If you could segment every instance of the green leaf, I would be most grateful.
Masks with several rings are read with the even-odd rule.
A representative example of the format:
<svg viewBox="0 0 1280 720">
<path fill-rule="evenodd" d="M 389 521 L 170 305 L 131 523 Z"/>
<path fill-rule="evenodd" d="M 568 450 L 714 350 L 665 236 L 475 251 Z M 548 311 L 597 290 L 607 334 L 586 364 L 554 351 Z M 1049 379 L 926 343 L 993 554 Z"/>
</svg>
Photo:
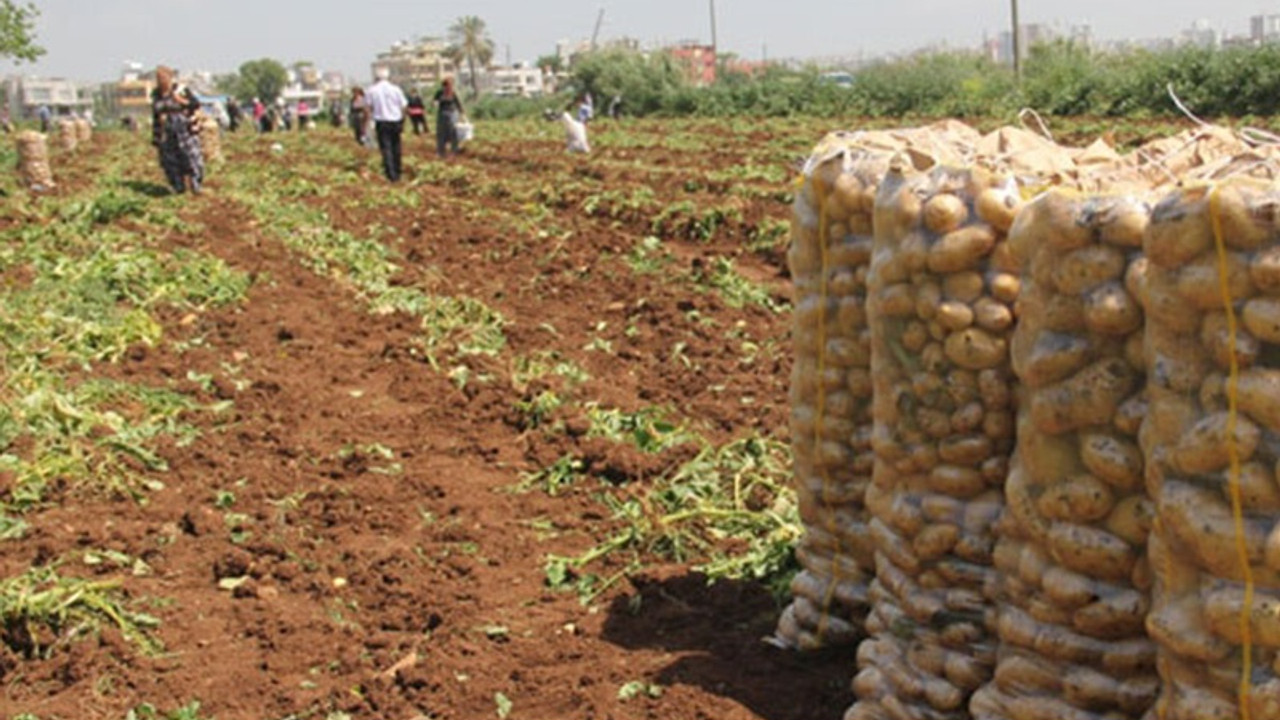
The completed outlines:
<svg viewBox="0 0 1280 720">
<path fill-rule="evenodd" d="M 513 704 L 511 700 L 501 692 L 497 692 L 494 697 L 496 707 L 497 715 L 500 720 L 505 720 L 510 714 L 513 708 Z"/>
</svg>

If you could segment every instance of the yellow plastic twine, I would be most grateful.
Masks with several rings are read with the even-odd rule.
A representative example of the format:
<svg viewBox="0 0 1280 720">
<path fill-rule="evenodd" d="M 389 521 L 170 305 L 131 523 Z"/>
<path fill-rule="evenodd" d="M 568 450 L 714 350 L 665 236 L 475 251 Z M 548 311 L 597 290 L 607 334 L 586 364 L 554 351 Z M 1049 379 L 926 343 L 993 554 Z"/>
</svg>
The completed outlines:
<svg viewBox="0 0 1280 720">
<path fill-rule="evenodd" d="M 836 546 L 832 549 L 830 579 L 823 598 L 817 631 L 817 640 L 821 644 L 827 631 L 830 610 L 840 578 L 840 567 L 839 558 L 843 543 L 838 533 L 836 514 L 831 506 L 830 474 L 822 455 L 826 398 L 825 377 L 826 363 L 828 283 L 830 267 L 828 206 L 829 192 L 815 171 L 812 180 L 815 199 L 819 208 L 818 240 L 820 248 L 820 265 L 817 346 L 817 374 L 814 431 L 814 450 L 822 480 L 822 502 L 826 511 L 826 529 Z"/>
<path fill-rule="evenodd" d="M 1244 599 L 1239 618 L 1239 625 L 1242 641 L 1242 668 L 1238 694 L 1241 720 L 1251 720 L 1249 701 L 1251 695 L 1252 657 L 1252 636 L 1250 618 L 1254 597 L 1254 578 L 1248 555 L 1245 533 L 1241 484 L 1241 465 L 1237 438 L 1239 365 L 1235 350 L 1238 330 L 1237 319 L 1229 285 L 1228 260 L 1221 220 L 1218 186 L 1214 185 L 1209 189 L 1208 206 L 1218 259 L 1218 272 L 1223 303 L 1226 315 L 1230 351 L 1229 374 L 1227 388 L 1228 410 L 1226 443 L 1230 465 L 1229 488 L 1231 498 L 1237 552 L 1244 582 Z"/>
</svg>

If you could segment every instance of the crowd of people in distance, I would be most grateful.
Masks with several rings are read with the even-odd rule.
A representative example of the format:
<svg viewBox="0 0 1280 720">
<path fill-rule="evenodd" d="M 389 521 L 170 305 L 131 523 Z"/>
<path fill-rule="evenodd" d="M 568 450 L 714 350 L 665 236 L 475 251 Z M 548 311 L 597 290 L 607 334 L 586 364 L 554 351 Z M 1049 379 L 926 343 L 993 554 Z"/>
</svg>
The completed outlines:
<svg viewBox="0 0 1280 720">
<path fill-rule="evenodd" d="M 398 182 L 402 174 L 402 138 L 407 122 L 415 136 L 431 135 L 428 107 L 434 105 L 436 154 L 443 160 L 457 155 L 472 131 L 461 99 L 451 78 L 444 78 L 428 104 L 419 90 L 406 91 L 391 81 L 387 68 L 377 68 L 372 85 L 353 88 L 348 102 L 334 100 L 328 108 L 312 107 L 303 99 L 292 105 L 280 100 L 271 105 L 256 97 L 245 108 L 233 97 L 226 100 L 224 124 L 232 134 L 248 123 L 259 134 L 313 128 L 316 114 L 325 111 L 334 127 L 349 126 L 357 144 L 368 148 L 376 143 L 382 159 L 383 172 L 388 181 Z M 173 69 L 162 65 L 156 69 L 156 85 L 151 94 L 152 142 L 158 153 L 159 163 L 172 192 L 199 194 L 203 185 L 205 166 L 200 135 L 202 129 L 201 102 L 190 89 L 177 83 Z M 576 95 L 569 108 L 558 116 L 566 128 L 569 152 L 590 152 L 586 129 L 596 116 L 594 100 L 589 91 Z M 608 104 L 607 115 L 616 119 L 621 115 L 622 96 L 615 95 Z M 48 131 L 51 120 L 45 107 L 39 117 L 43 131 Z M 11 128 L 7 117 L 0 117 L 0 127 Z M 548 120 L 558 117 L 548 110 Z"/>
</svg>

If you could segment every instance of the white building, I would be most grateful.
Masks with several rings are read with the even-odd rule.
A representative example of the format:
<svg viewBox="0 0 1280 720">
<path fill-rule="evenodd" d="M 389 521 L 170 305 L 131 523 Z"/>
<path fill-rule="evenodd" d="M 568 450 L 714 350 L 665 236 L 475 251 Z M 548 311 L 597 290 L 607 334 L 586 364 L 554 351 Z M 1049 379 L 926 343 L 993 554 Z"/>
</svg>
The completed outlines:
<svg viewBox="0 0 1280 720">
<path fill-rule="evenodd" d="M 1280 15 L 1273 14 L 1271 15 L 1258 15 L 1250 17 L 1250 39 L 1256 44 L 1280 41 Z"/>
<path fill-rule="evenodd" d="M 490 69 L 489 73 L 490 81 L 490 90 L 494 95 L 503 96 L 536 97 L 543 95 L 545 91 L 543 72 L 540 68 L 531 67 L 526 63 L 518 63 L 511 67 L 498 67 Z"/>
<path fill-rule="evenodd" d="M 94 106 L 92 98 L 82 95 L 78 86 L 72 81 L 60 78 L 45 78 L 10 76 L 5 83 L 6 109 L 13 119 L 30 119 L 35 117 L 38 109 L 42 106 L 47 106 L 55 116 L 79 113 Z"/>
</svg>

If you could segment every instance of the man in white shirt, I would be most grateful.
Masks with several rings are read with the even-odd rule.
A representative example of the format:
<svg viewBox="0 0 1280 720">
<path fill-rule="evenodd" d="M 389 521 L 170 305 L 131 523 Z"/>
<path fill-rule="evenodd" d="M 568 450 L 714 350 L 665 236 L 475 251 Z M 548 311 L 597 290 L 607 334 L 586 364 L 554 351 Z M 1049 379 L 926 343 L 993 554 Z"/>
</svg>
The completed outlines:
<svg viewBox="0 0 1280 720">
<path fill-rule="evenodd" d="M 407 105 L 407 99 L 401 88 L 389 81 L 389 69 L 380 66 L 375 72 L 376 82 L 366 90 L 366 97 L 375 126 L 376 136 L 383 161 L 385 176 L 392 182 L 398 181 L 401 173 L 401 139 L 405 109 Z"/>
</svg>

